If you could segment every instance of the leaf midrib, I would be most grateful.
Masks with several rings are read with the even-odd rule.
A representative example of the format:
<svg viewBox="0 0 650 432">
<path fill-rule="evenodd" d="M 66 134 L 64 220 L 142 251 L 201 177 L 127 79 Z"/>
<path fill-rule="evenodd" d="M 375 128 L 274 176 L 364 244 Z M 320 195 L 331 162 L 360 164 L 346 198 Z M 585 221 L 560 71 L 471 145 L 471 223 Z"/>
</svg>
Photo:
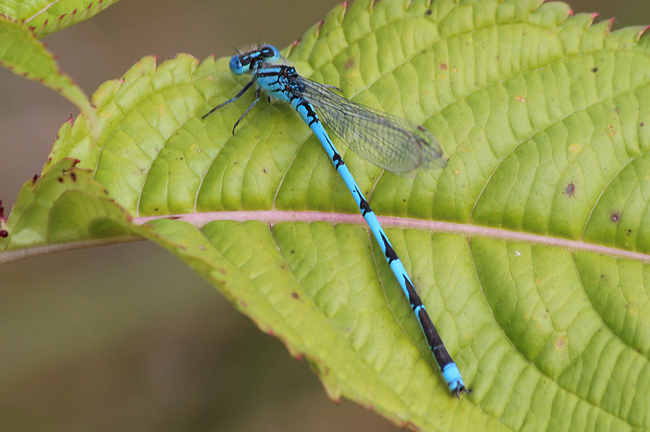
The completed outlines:
<svg viewBox="0 0 650 432">
<path fill-rule="evenodd" d="M 383 227 L 409 229 L 484 237 L 537 245 L 542 246 L 559 247 L 575 251 L 585 251 L 618 258 L 629 259 L 644 263 L 650 263 L 650 254 L 646 254 L 603 245 L 576 240 L 483 226 L 466 223 L 461 223 L 377 215 L 378 219 Z M 221 220 L 231 220 L 239 222 L 254 220 L 264 222 L 273 225 L 285 222 L 325 222 L 335 224 L 345 223 L 350 224 L 365 225 L 365 221 L 360 214 L 307 211 L 261 210 L 257 211 L 230 211 L 206 212 L 134 218 L 133 222 L 137 224 L 144 224 L 155 219 L 167 219 L 182 220 L 200 228 L 210 222 Z"/>
</svg>

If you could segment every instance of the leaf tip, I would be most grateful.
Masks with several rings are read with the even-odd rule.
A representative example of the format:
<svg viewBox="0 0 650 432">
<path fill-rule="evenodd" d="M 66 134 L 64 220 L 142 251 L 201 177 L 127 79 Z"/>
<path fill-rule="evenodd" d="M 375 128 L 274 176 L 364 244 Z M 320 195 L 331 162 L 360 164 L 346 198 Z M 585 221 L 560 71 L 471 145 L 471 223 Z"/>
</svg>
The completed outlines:
<svg viewBox="0 0 650 432">
<path fill-rule="evenodd" d="M 638 39 L 639 39 L 650 29 L 650 25 L 646 25 L 648 26 L 643 27 L 640 31 L 638 35 Z M 643 125 L 644 124 L 640 125 L 643 126 Z"/>
<path fill-rule="evenodd" d="M 289 57 L 297 46 L 301 43 L 301 39 L 297 39 L 293 41 L 288 48 L 288 50 L 286 56 Z"/>
<path fill-rule="evenodd" d="M 315 27 L 315 31 L 317 35 L 320 35 L 322 28 L 323 27 L 325 22 L 324 20 L 320 20 L 316 25 Z"/>
</svg>

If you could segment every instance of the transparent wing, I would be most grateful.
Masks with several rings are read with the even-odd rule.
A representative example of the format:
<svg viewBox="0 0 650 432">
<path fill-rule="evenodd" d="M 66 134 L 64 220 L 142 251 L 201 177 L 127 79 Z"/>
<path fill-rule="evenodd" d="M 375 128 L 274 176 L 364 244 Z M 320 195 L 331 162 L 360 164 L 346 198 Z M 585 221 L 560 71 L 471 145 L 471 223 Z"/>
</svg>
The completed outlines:
<svg viewBox="0 0 650 432">
<path fill-rule="evenodd" d="M 435 137 L 427 129 L 405 119 L 378 111 L 352 102 L 334 93 L 329 87 L 298 76 L 298 93 L 314 106 L 317 114 L 332 133 L 339 137 L 350 149 L 375 165 L 397 174 L 409 174 L 419 168 L 442 167 L 446 166 L 446 162 L 442 155 L 442 151 Z"/>
</svg>

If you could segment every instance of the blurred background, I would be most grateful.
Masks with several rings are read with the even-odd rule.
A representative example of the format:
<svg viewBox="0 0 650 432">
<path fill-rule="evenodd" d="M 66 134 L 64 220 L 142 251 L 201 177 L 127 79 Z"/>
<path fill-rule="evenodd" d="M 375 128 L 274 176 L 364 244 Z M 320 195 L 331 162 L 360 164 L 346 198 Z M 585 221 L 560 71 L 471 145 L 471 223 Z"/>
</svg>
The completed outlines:
<svg viewBox="0 0 650 432">
<path fill-rule="evenodd" d="M 248 318 L 240 314 L 214 289 L 167 252 L 145 241 L 32 258 L 0 266 L 0 431 L 284 431 L 289 430 L 330 431 L 392 431 L 398 428 L 374 413 L 343 399 L 338 405 L 330 400 L 306 362 L 293 359 L 280 341 L 260 332 Z M 102 82 L 120 77 L 143 56 L 157 54 L 159 63 L 179 52 L 189 53 L 201 60 L 210 55 L 231 56 L 235 48 L 262 41 L 284 48 L 325 16 L 340 0 L 297 1 L 233 0 L 123 0 L 87 21 L 44 38 L 62 68 L 90 96 Z M 0 197 L 8 214 L 22 184 L 41 170 L 60 125 L 79 110 L 54 92 L 0 68 Z M 645 0 L 586 0 L 570 2 L 575 12 L 600 12 L 599 20 L 617 17 L 613 27 L 650 24 L 650 3 Z"/>
</svg>

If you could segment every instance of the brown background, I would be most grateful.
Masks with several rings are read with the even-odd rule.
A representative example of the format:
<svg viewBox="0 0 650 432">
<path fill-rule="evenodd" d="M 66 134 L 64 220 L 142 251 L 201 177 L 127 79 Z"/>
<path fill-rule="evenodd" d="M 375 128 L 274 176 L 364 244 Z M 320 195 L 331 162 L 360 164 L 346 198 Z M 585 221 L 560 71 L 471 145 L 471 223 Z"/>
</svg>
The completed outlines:
<svg viewBox="0 0 650 432">
<path fill-rule="evenodd" d="M 338 406 L 330 401 L 306 363 L 293 360 L 279 341 L 258 331 L 251 321 L 239 313 L 215 290 L 168 253 L 145 241 L 34 258 L 0 266 L 0 431 L 292 431 L 391 431 L 396 427 L 375 414 L 344 400 Z M 90 95 L 105 80 L 118 78 L 144 55 L 157 54 L 160 62 L 183 51 L 200 59 L 233 55 L 234 49 L 262 40 L 283 48 L 320 20 L 339 1 L 189 0 L 123 0 L 90 20 L 49 36 L 44 40 L 58 57 L 59 65 Z M 8 212 L 22 184 L 40 171 L 60 125 L 79 110 L 54 92 L 0 68 L 0 196 Z M 599 11 L 603 20 L 616 15 L 615 27 L 650 24 L 648 0 L 572 1 L 575 12 Z"/>
</svg>

